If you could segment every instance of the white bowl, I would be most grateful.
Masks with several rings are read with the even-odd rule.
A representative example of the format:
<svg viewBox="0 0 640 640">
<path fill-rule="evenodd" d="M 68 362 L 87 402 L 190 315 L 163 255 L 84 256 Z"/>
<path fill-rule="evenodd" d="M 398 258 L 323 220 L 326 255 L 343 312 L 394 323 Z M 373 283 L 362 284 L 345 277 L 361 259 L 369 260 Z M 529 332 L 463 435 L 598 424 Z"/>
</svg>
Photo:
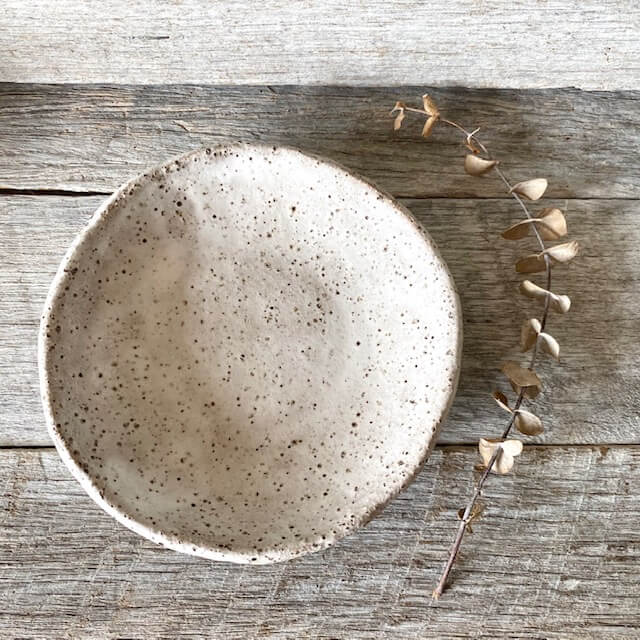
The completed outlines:
<svg viewBox="0 0 640 640">
<path fill-rule="evenodd" d="M 232 145 L 190 153 L 133 179 L 104 203 L 68 251 L 52 284 L 41 325 L 39 351 L 42 396 L 50 432 L 63 460 L 90 495 L 105 510 L 133 531 L 175 550 L 218 560 L 264 563 L 279 561 L 326 547 L 364 523 L 413 478 L 429 454 L 456 388 L 461 346 L 460 308 L 452 279 L 432 240 L 396 201 L 334 163 L 289 148 L 254 145 Z"/>
</svg>

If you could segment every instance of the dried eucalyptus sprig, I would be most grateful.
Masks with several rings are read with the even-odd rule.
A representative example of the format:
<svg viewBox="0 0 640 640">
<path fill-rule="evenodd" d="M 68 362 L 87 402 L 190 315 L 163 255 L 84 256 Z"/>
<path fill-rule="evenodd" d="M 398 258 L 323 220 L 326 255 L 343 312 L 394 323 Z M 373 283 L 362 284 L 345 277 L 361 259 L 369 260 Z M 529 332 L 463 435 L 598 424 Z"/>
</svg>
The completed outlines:
<svg viewBox="0 0 640 640">
<path fill-rule="evenodd" d="M 546 331 L 549 310 L 564 314 L 570 310 L 571 302 L 568 296 L 555 294 L 551 290 L 552 269 L 555 264 L 569 262 L 577 255 L 579 248 L 577 241 L 565 242 L 547 247 L 544 241 L 555 241 L 567 235 L 566 219 L 562 211 L 554 207 L 545 208 L 536 217 L 531 213 L 525 201 L 538 201 L 544 194 L 548 185 L 546 178 L 538 178 L 512 184 L 501 169 L 499 161 L 491 155 L 486 147 L 477 137 L 478 129 L 469 132 L 459 124 L 444 117 L 433 100 L 426 94 L 422 97 L 423 108 L 412 108 L 398 101 L 391 112 L 394 117 L 394 130 L 400 128 L 407 112 L 416 113 L 425 118 L 422 136 L 428 138 L 438 121 L 456 129 L 464 135 L 464 143 L 468 151 L 464 160 L 464 169 L 470 176 L 479 177 L 494 171 L 519 206 L 526 217 L 504 231 L 501 236 L 508 240 L 520 240 L 533 233 L 539 252 L 520 258 L 515 265 L 516 272 L 525 274 L 545 272 L 545 288 L 540 287 L 529 280 L 524 280 L 519 287 L 520 294 L 544 303 L 540 318 L 527 318 L 521 327 L 520 345 L 523 352 L 533 350 L 528 366 L 524 367 L 514 361 L 505 361 L 502 370 L 517 395 L 512 408 L 503 392 L 494 391 L 493 399 L 510 416 L 499 439 L 480 438 L 479 445 L 482 474 L 466 507 L 457 511 L 460 521 L 456 536 L 440 579 L 432 594 L 437 600 L 443 592 L 459 551 L 465 532 L 471 530 L 470 523 L 480 517 L 484 508 L 478 501 L 489 473 L 506 474 L 513 468 L 515 458 L 521 454 L 524 446 L 520 440 L 508 439 L 513 427 L 526 436 L 536 436 L 544 431 L 542 421 L 536 414 L 521 408 L 526 399 L 534 399 L 541 390 L 542 383 L 534 369 L 539 353 L 543 352 L 559 360 L 560 348 L 556 339 Z"/>
</svg>

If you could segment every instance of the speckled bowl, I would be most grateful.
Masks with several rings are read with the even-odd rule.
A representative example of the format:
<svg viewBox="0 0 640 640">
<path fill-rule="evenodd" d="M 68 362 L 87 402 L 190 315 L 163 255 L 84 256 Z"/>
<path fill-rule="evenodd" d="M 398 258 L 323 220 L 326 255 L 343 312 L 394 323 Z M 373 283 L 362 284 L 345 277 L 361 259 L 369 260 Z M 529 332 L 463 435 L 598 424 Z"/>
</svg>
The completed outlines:
<svg viewBox="0 0 640 640">
<path fill-rule="evenodd" d="M 218 560 L 260 563 L 279 561 L 324 548 L 364 523 L 413 478 L 429 454 L 456 388 L 461 344 L 461 323 L 458 299 L 450 275 L 432 240 L 397 202 L 334 163 L 289 148 L 254 145 L 232 145 L 190 153 L 133 179 L 104 203 L 68 251 L 53 282 L 42 319 L 39 346 L 42 397 L 50 433 L 63 460 L 89 494 L 105 511 L 139 534 L 175 550 Z"/>
</svg>

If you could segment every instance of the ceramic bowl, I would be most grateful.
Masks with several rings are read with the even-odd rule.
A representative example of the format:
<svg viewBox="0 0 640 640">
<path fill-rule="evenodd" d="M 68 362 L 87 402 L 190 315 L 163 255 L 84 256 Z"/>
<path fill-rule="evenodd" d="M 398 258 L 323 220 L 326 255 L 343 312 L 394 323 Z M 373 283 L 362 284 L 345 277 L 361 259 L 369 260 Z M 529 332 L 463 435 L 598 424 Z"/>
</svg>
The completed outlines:
<svg viewBox="0 0 640 640">
<path fill-rule="evenodd" d="M 196 151 L 145 173 L 119 189 L 98 210 L 67 253 L 52 284 L 41 324 L 39 355 L 42 395 L 50 433 L 62 458 L 92 498 L 108 513 L 137 533 L 175 550 L 218 560 L 259 563 L 279 561 L 324 548 L 364 523 L 415 476 L 431 449 L 456 389 L 461 345 L 461 323 L 458 299 L 450 274 L 432 240 L 396 201 L 336 164 L 290 148 L 240 144 Z"/>
</svg>

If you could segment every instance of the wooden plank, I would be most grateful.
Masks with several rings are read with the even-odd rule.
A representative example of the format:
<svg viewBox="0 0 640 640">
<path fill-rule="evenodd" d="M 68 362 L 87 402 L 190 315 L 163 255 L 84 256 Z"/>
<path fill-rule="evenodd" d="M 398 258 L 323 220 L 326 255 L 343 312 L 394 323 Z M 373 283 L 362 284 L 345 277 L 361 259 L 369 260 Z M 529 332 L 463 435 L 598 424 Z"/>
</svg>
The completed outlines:
<svg viewBox="0 0 640 640">
<path fill-rule="evenodd" d="M 200 83 L 204 84 L 239 83 L 385 85 L 426 81 L 430 84 L 526 88 L 575 86 L 587 89 L 625 89 L 638 87 L 638 4 L 632 0 L 616 0 L 604 6 L 597 0 L 550 0 L 541 4 L 524 0 L 486 4 L 471 0 L 419 2 L 402 0 L 390 3 L 379 0 L 350 4 L 335 0 L 309 0 L 293 3 L 280 0 L 258 3 L 225 3 L 220 0 L 183 0 L 175 4 L 152 0 L 132 4 L 124 0 L 78 2 L 69 0 L 54 3 L 4 0 L 0 46 L 5 58 L 2 70 L 5 79 L 22 82 Z"/>
<path fill-rule="evenodd" d="M 0 450 L 0 505 L 0 589 L 3 594 L 0 629 L 6 638 L 219 638 L 243 640 L 250 638 L 346 638 L 450 639 L 473 638 L 586 639 L 635 638 L 640 627 L 638 568 L 640 561 L 640 499 L 635 489 L 640 481 L 640 447 L 585 447 L 526 447 L 514 475 L 490 479 L 486 493 L 489 508 L 466 541 L 454 577 L 456 586 L 436 605 L 429 599 L 456 525 L 456 511 L 468 495 L 476 453 L 472 448 L 438 448 L 417 480 L 365 528 L 323 552 L 278 565 L 246 567 L 214 563 L 164 550 L 124 529 L 92 503 L 52 451 Z"/>
<path fill-rule="evenodd" d="M 471 179 L 461 169 L 465 150 L 454 130 L 438 128 L 427 142 L 420 138 L 421 121 L 408 118 L 406 128 L 394 134 L 388 112 L 397 98 L 416 103 L 426 86 L 388 88 L 292 87 L 97 87 L 10 85 L 0 85 L 0 187 L 26 189 L 60 189 L 109 192 L 151 165 L 192 149 L 238 139 L 294 145 L 329 157 L 373 179 L 391 193 L 408 197 L 505 197 L 501 183 L 493 178 Z M 432 93 L 447 114 L 469 127 L 482 126 L 482 137 L 502 160 L 503 168 L 516 180 L 543 175 L 550 179 L 549 194 L 555 197 L 640 198 L 640 172 L 635 170 L 640 132 L 640 92 L 588 93 L 575 90 L 533 91 L 446 89 Z"/>
<path fill-rule="evenodd" d="M 569 204 L 569 229 L 584 245 L 583 255 L 569 267 L 557 267 L 557 291 L 570 293 L 574 305 L 568 316 L 552 316 L 549 328 L 561 343 L 563 365 L 544 363 L 540 369 L 548 389 L 535 404 L 549 428 L 539 441 L 551 443 L 622 443 L 638 441 L 637 408 L 640 404 L 640 342 L 638 338 L 638 261 L 640 201 L 625 200 L 572 200 Z M 503 241 L 497 233 L 519 216 L 511 200 L 432 199 L 404 201 L 434 237 L 450 267 L 461 294 L 465 325 L 465 340 L 462 375 L 457 398 L 441 437 L 442 443 L 474 442 L 481 436 L 498 432 L 503 419 L 488 395 L 496 384 L 505 387 L 498 369 L 504 357 L 519 357 L 516 347 L 521 320 L 537 306 L 517 296 L 513 262 L 523 246 Z M 3 196 L 0 200 L 0 286 L 4 295 L 0 311 L 0 403 L 3 407 L 0 445 L 48 445 L 38 394 L 35 350 L 37 323 L 49 284 L 65 250 L 103 198 L 67 197 Z"/>
</svg>

